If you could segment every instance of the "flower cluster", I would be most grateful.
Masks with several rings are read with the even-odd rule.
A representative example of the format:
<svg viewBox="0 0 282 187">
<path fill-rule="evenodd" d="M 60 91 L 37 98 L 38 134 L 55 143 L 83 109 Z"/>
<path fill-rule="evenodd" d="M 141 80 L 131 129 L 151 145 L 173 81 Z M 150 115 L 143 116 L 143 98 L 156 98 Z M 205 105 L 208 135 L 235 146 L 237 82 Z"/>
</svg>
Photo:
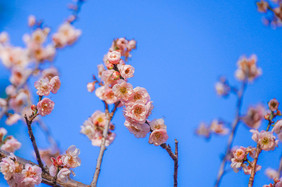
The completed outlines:
<svg viewBox="0 0 282 187">
<path fill-rule="evenodd" d="M 101 144 L 101 140 L 103 135 L 103 131 L 105 127 L 105 124 L 107 121 L 105 113 L 104 113 L 100 111 L 95 111 L 92 115 L 91 117 L 86 120 L 81 128 L 81 133 L 86 135 L 91 141 L 93 146 L 100 146 Z M 107 138 L 106 141 L 106 146 L 110 145 L 113 141 L 115 137 L 115 133 L 112 132 L 112 129 L 113 131 L 115 127 L 114 126 L 111 122 L 110 125 Z"/>
<path fill-rule="evenodd" d="M 238 68 L 235 73 L 236 78 L 241 81 L 252 81 L 262 74 L 262 70 L 261 69 L 257 67 L 256 63 L 257 61 L 257 57 L 254 55 L 253 55 L 249 58 L 247 58 L 244 56 L 240 58 L 237 64 Z"/>
<path fill-rule="evenodd" d="M 248 156 L 252 158 L 254 158 L 255 154 L 255 148 L 251 147 L 246 147 L 248 148 L 242 147 L 238 148 L 234 148 L 232 152 L 233 154 L 231 160 L 231 166 L 235 172 L 238 172 L 239 169 L 242 168 L 245 174 L 251 174 L 251 168 L 253 167 L 253 163 L 249 160 Z M 256 167 L 256 171 L 260 170 L 261 168 L 262 167 L 257 165 Z"/>
<path fill-rule="evenodd" d="M 266 15 L 263 20 L 264 24 L 274 26 L 272 27 L 277 27 L 282 25 L 282 5 L 280 0 L 272 0 L 271 2 L 266 0 L 259 0 L 261 1 L 257 2 L 257 6 L 258 12 L 263 13 Z"/>
<path fill-rule="evenodd" d="M 7 130 L 3 128 L 0 128 L 0 149 L 5 151 L 13 153 L 21 147 L 21 143 L 12 136 L 6 136 L 7 132 Z"/>
<path fill-rule="evenodd" d="M 219 135 L 225 135 L 229 133 L 229 129 L 225 127 L 224 122 L 219 120 L 216 120 L 216 119 L 212 121 L 210 125 L 206 125 L 205 123 L 201 123 L 197 129 L 196 132 L 196 134 L 200 136 L 204 136 L 205 138 L 209 138 L 212 133 Z"/>
<path fill-rule="evenodd" d="M 10 187 L 19 187 L 17 186 L 26 187 L 33 187 L 40 184 L 42 180 L 41 176 L 42 172 L 41 168 L 35 165 L 27 164 L 23 165 L 18 162 L 16 157 L 11 153 L 8 157 L 2 159 L 0 163 L 0 169 L 5 179 L 8 183 Z"/>
<path fill-rule="evenodd" d="M 143 138 L 150 132 L 149 144 L 160 145 L 166 142 L 168 138 L 166 127 L 162 119 L 154 120 L 149 122 L 148 118 L 153 108 L 152 102 L 150 96 L 145 88 L 139 87 L 134 88 L 128 81 L 128 78 L 133 77 L 135 69 L 130 65 L 125 63 L 131 55 L 130 54 L 131 50 L 136 48 L 136 42 L 133 40 L 127 40 L 123 37 L 118 39 L 114 40 L 112 45 L 108 52 L 104 57 L 104 65 L 102 64 L 98 65 L 98 77 L 102 80 L 100 81 L 94 76 L 94 81 L 87 84 L 87 88 L 89 92 L 93 92 L 95 89 L 95 85 L 99 86 L 95 92 L 96 96 L 108 104 L 113 104 L 114 102 L 116 106 L 124 106 L 124 116 L 126 120 L 124 124 L 129 130 L 132 133 L 139 138 Z M 96 112 L 83 124 L 81 132 L 89 137 L 93 145 L 100 145 L 98 140 L 102 138 L 103 124 L 97 123 L 93 116 L 98 113 Z M 112 139 L 108 140 L 107 146 L 112 140 L 114 136 L 108 136 Z M 109 131 L 108 135 L 112 135 L 113 133 Z"/>
<path fill-rule="evenodd" d="M 73 145 L 71 146 L 70 146 L 66 152 L 66 154 L 57 156 L 56 158 L 53 157 L 51 158 L 52 164 L 49 168 L 49 172 L 51 176 L 55 177 L 56 176 L 60 181 L 67 182 L 71 173 L 74 175 L 75 175 L 73 171 L 69 170 L 72 168 L 75 168 L 81 165 L 81 161 L 79 157 L 77 156 L 80 154 L 80 150 Z"/>
</svg>

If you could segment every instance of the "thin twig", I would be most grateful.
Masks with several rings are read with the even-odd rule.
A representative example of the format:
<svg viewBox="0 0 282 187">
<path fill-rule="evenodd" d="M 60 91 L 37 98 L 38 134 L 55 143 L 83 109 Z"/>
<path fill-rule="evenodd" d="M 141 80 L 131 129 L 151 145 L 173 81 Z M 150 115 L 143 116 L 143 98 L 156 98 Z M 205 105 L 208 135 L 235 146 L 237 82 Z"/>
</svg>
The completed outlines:
<svg viewBox="0 0 282 187">
<path fill-rule="evenodd" d="M 89 187 L 89 185 L 84 184 L 80 182 L 70 179 L 66 182 L 62 181 L 59 179 L 57 180 L 55 184 L 54 185 L 53 177 L 47 172 L 43 172 L 42 175 L 42 182 L 40 183 L 43 183 L 53 187 Z M 26 160 L 20 157 L 16 157 L 18 162 L 23 165 L 28 164 L 26 163 L 33 165 L 38 165 L 28 160 Z M 4 158 L 10 155 L 11 154 L 5 151 L 1 150 L 0 151 L 0 161 Z"/>
<path fill-rule="evenodd" d="M 39 165 L 42 170 L 45 171 L 43 163 L 41 159 L 39 151 L 37 145 L 33 132 L 31 127 L 32 121 L 33 120 L 29 120 L 27 116 L 25 114 L 25 118 L 24 116 L 28 129 L 28 133 L 33 146 L 33 148 L 35 152 L 36 158 Z"/>
<path fill-rule="evenodd" d="M 246 81 L 242 82 L 241 88 L 237 95 L 236 111 L 235 118 L 232 124 L 232 128 L 231 133 L 229 136 L 227 146 L 225 152 L 224 158 L 222 160 L 220 167 L 215 185 L 215 187 L 217 187 L 219 186 L 223 176 L 225 172 L 225 168 L 228 154 L 230 153 L 232 144 L 233 144 L 234 139 L 236 132 L 240 119 L 241 108 L 243 99 L 244 92 L 246 88 Z"/>
<path fill-rule="evenodd" d="M 101 142 L 99 155 L 97 159 L 96 169 L 94 174 L 93 179 L 91 183 L 91 187 L 95 187 L 97 186 L 98 178 L 100 173 L 102 161 L 106 147 L 105 145 L 108 134 L 109 127 L 113 116 L 117 110 L 117 108 L 120 102 L 115 103 L 115 104 L 114 108 L 110 114 L 109 109 L 109 107 L 105 100 L 104 102 L 105 106 L 105 110 L 106 120 L 103 132 L 103 136 Z"/>
</svg>

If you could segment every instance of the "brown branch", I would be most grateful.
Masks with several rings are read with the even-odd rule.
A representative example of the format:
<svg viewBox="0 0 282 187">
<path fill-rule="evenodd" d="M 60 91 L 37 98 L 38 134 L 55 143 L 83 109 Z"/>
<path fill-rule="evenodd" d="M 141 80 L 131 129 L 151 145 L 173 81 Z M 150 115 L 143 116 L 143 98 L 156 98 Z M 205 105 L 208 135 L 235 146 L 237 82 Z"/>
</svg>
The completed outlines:
<svg viewBox="0 0 282 187">
<path fill-rule="evenodd" d="M 80 182 L 70 179 L 66 182 L 64 183 L 63 181 L 59 180 L 54 184 L 53 177 L 48 173 L 43 171 L 42 174 L 42 181 L 41 183 L 47 184 L 47 185 L 55 187 L 89 187 L 89 185 L 84 184 Z M 21 164 L 24 165 L 28 163 L 28 164 L 35 165 L 39 166 L 38 165 L 28 160 L 26 160 L 20 157 L 17 157 L 17 161 Z M 0 161 L 4 158 L 10 155 L 11 154 L 5 151 L 1 150 L 0 151 Z"/>
<path fill-rule="evenodd" d="M 41 159 L 39 151 L 37 145 L 33 132 L 31 127 L 32 121 L 33 120 L 29 120 L 27 116 L 25 114 L 25 118 L 24 116 L 28 129 L 28 133 L 33 146 L 33 148 L 35 152 L 36 158 L 39 165 L 42 170 L 45 171 L 43 163 Z"/>
<path fill-rule="evenodd" d="M 228 154 L 230 153 L 231 149 L 235 136 L 236 132 L 240 119 L 241 108 L 243 99 L 244 92 L 246 88 L 246 81 L 242 82 L 241 88 L 239 92 L 237 92 L 237 98 L 236 111 L 235 118 L 232 124 L 232 128 L 231 133 L 229 136 L 227 146 L 225 152 L 224 158 L 222 160 L 220 167 L 215 185 L 215 187 L 217 187 L 219 186 L 223 176 L 225 173 L 225 168 Z"/>
<path fill-rule="evenodd" d="M 178 175 L 178 142 L 176 138 L 175 140 L 175 153 L 173 153 L 169 144 L 164 143 L 160 145 L 161 147 L 167 151 L 169 155 L 172 159 L 174 162 L 174 187 L 177 187 L 178 183 L 177 181 Z"/>
<path fill-rule="evenodd" d="M 114 108 L 110 114 L 109 109 L 109 107 L 105 100 L 103 101 L 105 105 L 105 109 L 106 121 L 103 132 L 103 136 L 101 142 L 99 155 L 97 159 L 96 169 L 94 174 L 93 179 L 91 183 L 91 187 L 95 187 L 97 186 L 98 178 L 100 173 L 102 161 L 106 147 L 105 145 L 108 134 L 109 127 L 113 116 L 117 110 L 117 108 L 120 103 L 120 102 L 115 103 L 115 104 Z"/>
</svg>

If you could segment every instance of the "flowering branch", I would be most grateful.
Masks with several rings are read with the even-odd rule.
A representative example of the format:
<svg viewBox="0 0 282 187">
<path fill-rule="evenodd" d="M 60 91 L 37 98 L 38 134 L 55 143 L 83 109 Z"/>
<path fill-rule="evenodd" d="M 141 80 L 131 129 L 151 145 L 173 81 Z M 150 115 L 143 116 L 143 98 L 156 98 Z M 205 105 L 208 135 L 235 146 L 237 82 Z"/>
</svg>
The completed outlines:
<svg viewBox="0 0 282 187">
<path fill-rule="evenodd" d="M 104 153 L 106 149 L 106 140 L 108 136 L 108 134 L 110 123 L 115 113 L 120 102 L 115 103 L 114 107 L 111 113 L 109 113 L 109 107 L 105 100 L 104 102 L 105 106 L 105 116 L 106 120 L 103 132 L 103 135 L 101 143 L 99 155 L 97 160 L 96 169 L 94 174 L 93 179 L 91 183 L 91 187 L 96 187 L 97 185 L 98 178 L 100 173 L 102 160 L 104 155 Z"/>
<path fill-rule="evenodd" d="M 228 142 L 223 160 L 222 160 L 218 174 L 218 176 L 216 182 L 215 187 L 218 187 L 220 183 L 225 172 L 225 167 L 227 159 L 227 157 L 231 150 L 232 144 L 234 140 L 238 124 L 239 124 L 240 118 L 241 108 L 243 99 L 243 95 L 246 88 L 246 81 L 242 82 L 242 83 L 240 91 L 237 92 L 237 98 L 236 111 L 235 118 L 232 124 L 232 128 L 231 133 L 229 137 Z"/>
<path fill-rule="evenodd" d="M 66 182 L 65 182 L 58 179 L 54 184 L 53 177 L 47 172 L 43 172 L 42 175 L 42 183 L 49 185 L 49 186 L 58 187 L 64 186 L 65 187 L 89 187 L 89 185 L 84 184 L 80 182 L 70 179 Z M 34 166 L 36 166 L 38 165 L 28 160 L 26 160 L 20 157 L 16 157 L 17 161 L 18 162 L 23 165 L 28 164 L 30 164 Z M 5 151 L 1 150 L 0 150 L 0 161 L 5 158 L 9 156 L 11 154 Z"/>
<path fill-rule="evenodd" d="M 256 170 L 257 166 L 258 158 L 262 150 L 261 145 L 260 147 L 260 143 L 257 143 L 257 147 L 256 148 L 254 160 L 252 166 L 251 173 L 248 184 L 248 187 L 252 187 L 254 182 L 254 179 L 257 169 Z M 271 112 L 271 114 L 268 120 L 269 121 L 267 126 L 266 131 L 268 132 L 270 128 L 273 123 L 272 119 L 275 117 L 273 112 Z"/>
</svg>

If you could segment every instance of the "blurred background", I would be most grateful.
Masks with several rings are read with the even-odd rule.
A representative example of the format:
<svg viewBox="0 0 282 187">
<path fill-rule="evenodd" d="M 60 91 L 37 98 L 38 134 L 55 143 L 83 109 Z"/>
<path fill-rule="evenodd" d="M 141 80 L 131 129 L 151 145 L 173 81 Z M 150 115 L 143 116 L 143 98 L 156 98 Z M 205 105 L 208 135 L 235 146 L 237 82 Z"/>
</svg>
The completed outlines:
<svg viewBox="0 0 282 187">
<path fill-rule="evenodd" d="M 164 118 L 168 129 L 169 138 L 168 143 L 174 147 L 174 138 L 179 139 L 179 186 L 183 187 L 196 185 L 202 187 L 213 186 L 226 145 L 228 136 L 214 136 L 208 141 L 195 135 L 195 130 L 200 122 L 208 122 L 219 117 L 231 122 L 235 114 L 235 96 L 224 99 L 217 96 L 213 86 L 221 75 L 226 75 L 231 84 L 239 85 L 234 76 L 237 61 L 241 55 L 257 54 L 258 66 L 262 68 L 263 74 L 258 80 L 248 86 L 242 108 L 244 114 L 249 106 L 261 103 L 265 105 L 272 97 L 282 102 L 282 44 L 282 30 L 266 27 L 262 22 L 262 15 L 257 12 L 255 1 L 232 0 L 226 1 L 168 0 L 116 1 L 88 0 L 83 6 L 75 27 L 82 30 L 82 36 L 76 44 L 58 52 L 54 64 L 60 70 L 62 86 L 57 95 L 51 96 L 56 105 L 54 111 L 43 119 L 51 130 L 61 149 L 65 150 L 71 145 L 76 145 L 80 150 L 81 166 L 75 169 L 76 180 L 89 184 L 92 179 L 99 151 L 99 147 L 93 147 L 87 137 L 80 133 L 80 125 L 96 110 L 104 110 L 102 102 L 92 93 L 87 92 L 86 85 L 97 72 L 97 65 L 101 63 L 104 55 L 115 38 L 124 37 L 137 40 L 137 50 L 133 51 L 129 63 L 135 67 L 135 76 L 129 81 L 135 86 L 145 87 L 150 94 L 155 106 L 150 119 Z M 148 144 L 148 137 L 138 140 L 125 127 L 121 109 L 120 108 L 113 121 L 116 126 L 116 139 L 106 152 L 102 165 L 102 169 L 98 184 L 104 187 L 116 186 L 125 187 L 164 187 L 173 185 L 173 162 L 164 149 Z M 11 0 L 7 1 L 1 0 L 0 5 L 0 31 L 8 31 L 12 44 L 23 46 L 22 35 L 31 32 L 27 25 L 27 17 L 32 14 L 43 20 L 54 32 L 71 12 L 66 9 L 71 0 Z M 16 155 L 35 161 L 25 123 L 19 123 L 10 127 L 6 126 L 2 119 L 1 124 L 23 144 Z M 282 145 L 274 151 L 263 152 L 258 163 L 264 167 L 257 173 L 254 187 L 273 182 L 264 175 L 264 171 L 267 167 L 278 168 Z M 226 187 L 246 186 L 249 177 L 242 172 L 236 173 L 232 171 L 224 176 L 221 186 Z M 255 146 L 248 128 L 240 123 L 234 145 Z M 0 65 L 0 83 L 2 96 L 5 88 L 9 83 L 9 71 Z M 48 144 L 44 135 L 38 128 L 34 127 L 36 138 L 40 148 L 47 148 Z M 1 174 L 0 187 L 8 186 Z M 36 80 L 30 80 L 31 85 Z M 265 129 L 265 123 L 261 126 Z"/>
</svg>

